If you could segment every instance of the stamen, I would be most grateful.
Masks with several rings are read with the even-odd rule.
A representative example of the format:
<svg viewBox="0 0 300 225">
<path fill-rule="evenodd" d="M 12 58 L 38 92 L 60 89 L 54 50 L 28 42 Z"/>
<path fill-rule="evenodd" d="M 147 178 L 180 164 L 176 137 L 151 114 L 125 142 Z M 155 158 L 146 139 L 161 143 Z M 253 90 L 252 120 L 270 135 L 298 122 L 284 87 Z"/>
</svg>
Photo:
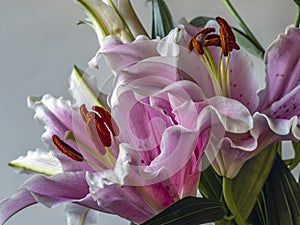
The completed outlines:
<svg viewBox="0 0 300 225">
<path fill-rule="evenodd" d="M 205 38 L 206 36 L 207 35 L 211 33 L 215 32 L 215 28 L 211 27 L 207 27 L 209 28 L 205 28 L 200 31 L 195 35 L 194 34 L 193 39 L 195 39 L 199 36 L 201 35 L 201 39 Z"/>
<path fill-rule="evenodd" d="M 87 117 L 87 129 L 91 139 L 93 142 L 98 151 L 103 155 L 106 153 L 105 147 L 107 147 L 111 146 L 111 142 L 112 142 L 110 133 L 108 129 L 104 123 L 96 113 L 92 112 L 88 112 Z"/>
<path fill-rule="evenodd" d="M 77 151 L 69 145 L 61 140 L 57 135 L 53 135 L 52 138 L 52 140 L 55 145 L 58 149 L 59 150 L 64 154 L 76 161 L 77 161 L 81 162 L 85 160 L 84 159 L 82 155 Z"/>
<path fill-rule="evenodd" d="M 220 36 L 217 34 L 211 34 L 207 35 L 204 39 L 204 46 L 208 47 L 210 46 L 221 47 L 221 45 Z"/>
<path fill-rule="evenodd" d="M 85 160 L 87 163 L 91 165 L 98 170 L 101 171 L 104 169 L 112 168 L 115 165 L 111 163 L 114 160 L 110 159 L 114 157 L 106 153 L 103 157 L 103 155 L 101 156 L 87 146 L 77 138 L 74 135 L 71 131 L 67 131 L 65 135 L 65 139 L 68 140 L 70 140 L 77 144 L 79 146 L 91 156 L 102 164 L 101 167 L 90 161 Z M 104 149 L 104 146 L 103 147 Z"/>
<path fill-rule="evenodd" d="M 207 35 L 213 32 L 215 32 L 215 28 L 204 28 L 195 35 L 193 37 L 188 44 L 188 49 L 190 52 L 194 50 L 195 48 L 195 50 L 199 55 L 203 55 L 205 52 L 203 48 L 203 47 L 202 43 Z M 197 40 L 197 37 L 200 36 L 200 40 Z"/>
<path fill-rule="evenodd" d="M 108 127 L 111 132 L 112 132 L 113 136 L 118 136 L 119 132 L 119 129 L 116 123 L 113 119 L 110 113 L 103 108 L 98 106 L 93 106 L 92 109 L 99 114 L 99 115 L 101 119 Z"/>
<path fill-rule="evenodd" d="M 85 123 L 87 122 L 87 115 L 88 111 L 85 105 L 86 104 L 84 104 L 80 106 L 80 113 Z"/>
<path fill-rule="evenodd" d="M 200 54 L 198 55 L 202 55 L 204 54 L 204 50 L 202 44 L 198 41 L 196 39 L 192 38 L 188 45 L 188 49 L 190 52 L 194 50 L 195 48 L 196 53 Z"/>
<path fill-rule="evenodd" d="M 229 52 L 230 52 L 234 49 L 239 50 L 240 48 L 236 42 L 236 40 L 233 32 L 231 28 L 227 22 L 222 18 L 221 17 L 217 17 L 216 20 L 218 23 L 220 27 L 220 35 L 221 47 L 223 51 L 224 56 L 228 56 Z"/>
</svg>

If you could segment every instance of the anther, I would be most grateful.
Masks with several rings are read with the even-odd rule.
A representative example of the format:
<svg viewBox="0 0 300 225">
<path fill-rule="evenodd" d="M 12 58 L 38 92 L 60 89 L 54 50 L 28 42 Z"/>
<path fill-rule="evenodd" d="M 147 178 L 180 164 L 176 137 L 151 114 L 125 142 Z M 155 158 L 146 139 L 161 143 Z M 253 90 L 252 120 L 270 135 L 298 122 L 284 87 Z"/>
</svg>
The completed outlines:
<svg viewBox="0 0 300 225">
<path fill-rule="evenodd" d="M 194 50 L 200 55 L 203 55 L 205 52 L 202 44 L 206 42 L 204 41 L 207 35 L 209 35 L 211 33 L 215 32 L 215 28 L 204 28 L 195 35 L 193 37 L 188 44 L 188 49 L 190 52 Z M 200 37 L 199 40 L 196 38 Z"/>
<path fill-rule="evenodd" d="M 88 112 L 88 111 L 85 105 L 84 104 L 80 106 L 80 112 L 81 116 L 85 123 L 87 122 L 87 117 L 86 116 Z"/>
<path fill-rule="evenodd" d="M 110 113 L 101 107 L 97 106 L 93 106 L 92 109 L 96 112 L 97 112 L 101 119 L 108 127 L 111 132 L 112 132 L 113 136 L 118 136 L 119 132 L 119 129 L 116 123 L 113 119 Z"/>
<path fill-rule="evenodd" d="M 98 151 L 103 155 L 105 154 L 105 147 L 110 147 L 112 143 L 111 135 L 106 125 L 105 124 L 95 112 L 88 112 L 87 115 L 87 129 L 91 139 L 93 142 Z"/>
<path fill-rule="evenodd" d="M 188 49 L 190 52 L 194 50 L 200 55 L 203 55 L 204 54 L 204 50 L 202 44 L 200 42 L 193 38 L 193 40 L 192 38 L 188 45 Z"/>
<path fill-rule="evenodd" d="M 61 140 L 57 135 L 53 135 L 52 138 L 52 140 L 55 145 L 58 149 L 60 151 L 64 154 L 76 161 L 80 161 L 80 162 L 84 161 L 84 159 L 82 155 L 77 151 L 69 145 Z"/>
<path fill-rule="evenodd" d="M 208 47 L 210 46 L 221 47 L 221 45 L 220 36 L 217 34 L 211 34 L 207 35 L 204 39 L 204 46 Z"/>
<path fill-rule="evenodd" d="M 192 37 L 195 39 L 199 36 L 201 36 L 201 39 L 203 39 L 209 34 L 215 32 L 215 28 L 211 27 L 206 27 L 208 28 L 205 28 L 201 30 L 195 35 Z"/>
<path fill-rule="evenodd" d="M 236 40 L 233 32 L 231 28 L 228 24 L 223 18 L 219 17 L 217 17 L 216 20 L 218 23 L 220 27 L 220 35 L 221 47 L 223 51 L 224 56 L 228 56 L 229 52 L 230 52 L 234 49 L 239 50 L 240 48 L 236 42 Z"/>
</svg>

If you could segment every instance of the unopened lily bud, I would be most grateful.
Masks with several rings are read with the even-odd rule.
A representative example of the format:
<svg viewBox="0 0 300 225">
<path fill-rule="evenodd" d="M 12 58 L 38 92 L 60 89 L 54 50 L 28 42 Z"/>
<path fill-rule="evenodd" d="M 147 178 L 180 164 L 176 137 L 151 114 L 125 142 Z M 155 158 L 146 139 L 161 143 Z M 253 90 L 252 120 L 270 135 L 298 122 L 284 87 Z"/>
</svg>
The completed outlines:
<svg viewBox="0 0 300 225">
<path fill-rule="evenodd" d="M 101 46 L 103 41 L 106 36 L 111 35 L 117 36 L 122 42 L 129 42 L 133 39 L 129 36 L 128 32 L 122 32 L 125 28 L 123 23 L 118 14 L 113 7 L 107 4 L 101 0 L 77 0 L 77 3 L 84 8 L 85 11 L 88 16 L 88 20 L 89 20 L 98 37 L 98 40 Z"/>
</svg>

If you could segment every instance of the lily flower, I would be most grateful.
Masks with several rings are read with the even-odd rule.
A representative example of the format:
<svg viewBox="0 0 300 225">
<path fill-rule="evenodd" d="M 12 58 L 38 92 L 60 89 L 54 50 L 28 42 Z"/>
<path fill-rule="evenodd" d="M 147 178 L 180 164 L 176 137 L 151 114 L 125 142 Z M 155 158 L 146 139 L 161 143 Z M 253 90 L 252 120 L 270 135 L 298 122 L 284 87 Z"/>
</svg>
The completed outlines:
<svg viewBox="0 0 300 225">
<path fill-rule="evenodd" d="M 116 99 L 111 97 L 109 101 L 110 109 L 105 106 L 98 97 L 98 92 L 92 77 L 85 78 L 79 69 L 75 68 L 71 78 L 71 93 L 75 100 L 80 106 L 73 105 L 68 101 L 61 98 L 56 98 L 48 94 L 40 98 L 28 97 L 28 106 L 35 110 L 35 119 L 43 123 L 46 129 L 42 139 L 46 146 L 53 154 L 38 151 L 13 161 L 11 165 L 31 171 L 45 174 L 35 175 L 23 184 L 16 193 L 0 203 L 0 223 L 2 224 L 13 215 L 19 211 L 33 204 L 40 203 L 48 207 L 52 207 L 61 203 L 76 203 L 79 207 L 68 209 L 68 216 L 81 216 L 87 213 L 92 217 L 93 213 L 88 213 L 90 209 L 103 212 L 115 214 L 139 224 L 145 221 L 183 197 L 196 195 L 198 185 L 200 177 L 201 157 L 209 137 L 209 132 L 205 131 L 206 117 L 203 113 L 200 117 L 196 111 L 199 107 L 197 98 L 193 97 L 193 91 L 200 91 L 191 83 L 183 83 L 177 87 L 172 85 L 172 80 L 167 80 L 168 85 L 157 94 L 157 98 L 139 97 L 132 91 L 118 86 L 116 91 L 120 93 Z M 80 218 L 69 218 L 68 221 L 78 221 Z M 170 74 L 170 79 L 176 79 L 177 75 Z M 165 96 L 169 96 L 169 102 L 164 101 Z M 194 124 L 195 118 L 199 123 Z"/>
<path fill-rule="evenodd" d="M 298 105 L 299 73 L 299 29 L 293 28 L 288 28 L 286 34 L 280 36 L 269 48 L 266 54 L 267 80 L 267 87 L 257 95 L 258 87 L 256 77 L 251 60 L 248 56 L 237 44 L 230 27 L 224 19 L 217 17 L 218 25 L 214 22 L 208 24 L 207 28 L 198 29 L 189 25 L 173 30 L 164 40 L 150 40 L 144 37 L 139 37 L 132 43 L 124 44 L 112 38 L 107 38 L 106 43 L 99 51 L 92 62 L 96 63 L 104 54 L 106 61 L 117 74 L 115 85 L 130 88 L 139 95 L 146 96 L 152 96 L 165 87 L 163 79 L 169 79 L 171 73 L 170 66 L 173 70 L 173 74 L 178 76 L 172 82 L 189 81 L 199 87 L 198 95 L 195 91 L 192 97 L 199 96 L 200 91 L 203 94 L 202 101 L 210 105 L 216 97 L 223 100 L 223 112 L 227 112 L 228 118 L 232 118 L 228 114 L 244 109 L 240 116 L 240 124 L 235 116 L 233 121 L 228 120 L 227 123 L 217 123 L 218 119 L 212 119 L 210 129 L 212 128 L 210 140 L 205 153 L 218 174 L 230 178 L 235 177 L 245 162 L 260 152 L 269 145 L 284 140 L 299 140 L 299 109 Z M 119 90 L 116 86 L 113 90 Z M 197 119 L 193 122 L 197 125 Z M 192 52 L 188 53 L 187 48 Z"/>
</svg>

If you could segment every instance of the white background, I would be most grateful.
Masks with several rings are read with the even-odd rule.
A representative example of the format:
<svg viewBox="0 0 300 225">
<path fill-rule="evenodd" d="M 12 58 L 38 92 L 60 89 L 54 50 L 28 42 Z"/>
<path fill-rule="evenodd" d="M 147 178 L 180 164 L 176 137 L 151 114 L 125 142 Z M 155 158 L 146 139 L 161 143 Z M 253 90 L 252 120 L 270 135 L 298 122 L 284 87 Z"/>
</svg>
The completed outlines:
<svg viewBox="0 0 300 225">
<path fill-rule="evenodd" d="M 0 114 L 0 152 L 0 175 L 1 181 L 0 200 L 12 194 L 24 181 L 28 177 L 24 175 L 18 175 L 6 165 L 10 161 L 32 149 L 43 146 L 40 140 L 40 136 L 43 130 L 42 126 L 32 119 L 33 112 L 26 107 L 26 96 L 31 95 L 42 95 L 49 92 L 57 96 L 67 96 L 68 78 L 74 64 L 84 69 L 90 59 L 98 49 L 98 44 L 94 32 L 88 27 L 84 25 L 80 26 L 76 25 L 77 20 L 85 17 L 82 11 L 70 0 L 0 0 L 0 94 L 1 109 Z M 293 22 L 296 11 L 296 7 L 292 0 L 232 0 L 233 3 L 245 19 L 265 48 L 276 38 L 277 34 L 284 31 L 285 27 Z M 167 0 L 176 21 L 183 16 L 191 19 L 198 15 L 215 16 L 219 15 L 224 17 L 234 25 L 233 21 L 220 0 Z M 48 209 L 40 205 L 35 205 L 19 213 L 9 221 L 6 225 L 38 225 L 67 224 L 62 207 Z M 150 31 L 151 6 L 143 0 L 132 0 L 132 1 L 146 28 Z M 103 214 L 103 221 L 98 225 L 123 224 L 128 224 L 127 221 Z M 261 64 L 256 66 L 261 80 L 263 80 L 263 65 Z"/>
</svg>

